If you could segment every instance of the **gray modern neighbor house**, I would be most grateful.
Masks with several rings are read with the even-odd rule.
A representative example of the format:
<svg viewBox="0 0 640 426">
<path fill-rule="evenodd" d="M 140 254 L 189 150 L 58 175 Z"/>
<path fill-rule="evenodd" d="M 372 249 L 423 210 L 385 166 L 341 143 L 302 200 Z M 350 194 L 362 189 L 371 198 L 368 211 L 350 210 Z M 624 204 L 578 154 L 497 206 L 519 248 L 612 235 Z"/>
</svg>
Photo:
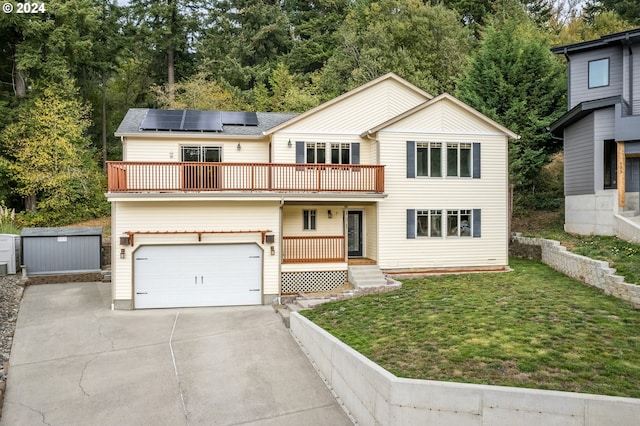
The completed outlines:
<svg viewBox="0 0 640 426">
<path fill-rule="evenodd" d="M 568 111 L 550 126 L 551 134 L 564 140 L 565 231 L 581 234 L 614 235 L 630 240 L 640 240 L 640 207 L 639 203 L 640 185 L 640 28 L 603 36 L 599 39 L 553 48 L 552 53 L 564 55 L 568 63 Z"/>
</svg>

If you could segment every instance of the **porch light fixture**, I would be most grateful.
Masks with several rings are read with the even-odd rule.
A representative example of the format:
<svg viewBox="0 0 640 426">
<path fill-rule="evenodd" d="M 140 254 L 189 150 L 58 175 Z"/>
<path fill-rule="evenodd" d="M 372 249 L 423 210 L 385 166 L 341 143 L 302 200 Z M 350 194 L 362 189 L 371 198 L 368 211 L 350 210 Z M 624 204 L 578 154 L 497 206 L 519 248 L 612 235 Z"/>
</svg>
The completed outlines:
<svg viewBox="0 0 640 426">
<path fill-rule="evenodd" d="M 288 148 L 291 148 L 292 147 L 292 143 L 290 138 L 288 141 L 287 147 L 288 145 Z"/>
<path fill-rule="evenodd" d="M 331 219 L 332 217 L 332 211 L 330 210 L 328 210 L 328 218 Z"/>
<path fill-rule="evenodd" d="M 120 251 L 120 258 L 123 259 L 125 258 L 125 250 L 123 247 Z"/>
<path fill-rule="evenodd" d="M 237 145 L 237 150 L 240 151 L 241 149 L 241 145 L 239 142 Z"/>
</svg>

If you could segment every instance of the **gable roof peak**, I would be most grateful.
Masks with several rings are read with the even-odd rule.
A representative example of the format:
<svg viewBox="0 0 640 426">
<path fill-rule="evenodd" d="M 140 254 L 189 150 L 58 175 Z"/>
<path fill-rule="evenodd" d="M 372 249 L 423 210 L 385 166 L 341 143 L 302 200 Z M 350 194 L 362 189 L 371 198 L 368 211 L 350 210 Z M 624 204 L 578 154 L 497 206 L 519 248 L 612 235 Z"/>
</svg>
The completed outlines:
<svg viewBox="0 0 640 426">
<path fill-rule="evenodd" d="M 264 135 L 269 135 L 286 127 L 310 116 L 331 106 L 368 89 L 385 81 L 391 80 L 398 83 L 428 100 L 433 98 L 433 96 L 427 92 L 421 89 L 400 77 L 396 73 L 390 72 L 381 76 L 321 104 L 301 114 L 290 120 L 272 128 L 264 132 Z"/>
</svg>

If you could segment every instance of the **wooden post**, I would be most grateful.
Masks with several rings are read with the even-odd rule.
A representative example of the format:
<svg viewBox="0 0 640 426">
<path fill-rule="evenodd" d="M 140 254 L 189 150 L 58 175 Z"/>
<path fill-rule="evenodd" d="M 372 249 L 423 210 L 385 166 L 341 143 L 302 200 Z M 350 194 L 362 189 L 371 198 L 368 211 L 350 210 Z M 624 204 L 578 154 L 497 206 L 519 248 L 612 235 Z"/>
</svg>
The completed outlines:
<svg viewBox="0 0 640 426">
<path fill-rule="evenodd" d="M 626 167 L 625 148 L 625 141 L 617 141 L 617 179 L 618 201 L 618 209 L 624 209 L 625 205 L 625 196 L 626 174 L 625 165 Z"/>
</svg>

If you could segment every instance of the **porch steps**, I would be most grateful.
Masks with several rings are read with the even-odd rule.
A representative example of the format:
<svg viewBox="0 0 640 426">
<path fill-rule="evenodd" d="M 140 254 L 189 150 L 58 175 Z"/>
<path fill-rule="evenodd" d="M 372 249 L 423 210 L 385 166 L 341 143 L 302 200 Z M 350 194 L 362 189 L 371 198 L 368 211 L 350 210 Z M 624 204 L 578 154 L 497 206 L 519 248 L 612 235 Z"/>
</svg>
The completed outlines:
<svg viewBox="0 0 640 426">
<path fill-rule="evenodd" d="M 274 305 L 274 309 L 280 316 L 285 325 L 289 328 L 289 320 L 290 312 L 306 309 L 311 309 L 316 306 L 331 301 L 342 300 L 369 294 L 389 292 L 401 288 L 401 283 L 385 276 L 377 265 L 359 265 L 355 266 L 351 265 L 348 271 L 348 280 L 355 288 L 341 291 L 331 292 L 323 294 L 309 294 L 301 293 L 296 296 L 283 296 L 280 304 Z"/>
<path fill-rule="evenodd" d="M 386 278 L 377 265 L 354 265 L 348 267 L 348 281 L 354 285 L 356 289 L 366 289 L 376 287 L 386 286 L 388 284 Z"/>
</svg>

